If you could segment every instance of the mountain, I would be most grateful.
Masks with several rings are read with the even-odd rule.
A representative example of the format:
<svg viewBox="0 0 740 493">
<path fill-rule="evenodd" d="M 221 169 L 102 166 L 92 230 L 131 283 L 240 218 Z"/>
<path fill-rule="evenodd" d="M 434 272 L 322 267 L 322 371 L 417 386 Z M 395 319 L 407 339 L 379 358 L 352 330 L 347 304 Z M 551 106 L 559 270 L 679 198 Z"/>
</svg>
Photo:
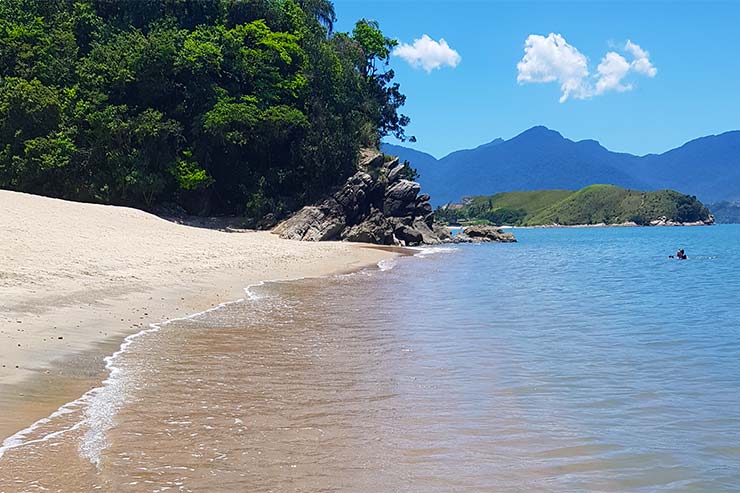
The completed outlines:
<svg viewBox="0 0 740 493">
<path fill-rule="evenodd" d="M 536 126 L 508 140 L 497 139 L 474 149 L 456 151 L 438 160 L 428 154 L 400 146 L 383 145 L 383 150 L 410 162 L 419 172 L 423 191 L 430 194 L 435 205 L 459 201 L 463 196 L 486 195 L 507 191 L 550 189 L 579 189 L 594 183 L 605 183 L 627 188 L 647 190 L 672 189 L 698 196 L 705 201 L 740 200 L 740 131 L 697 139 L 663 154 L 640 156 L 610 151 L 594 140 L 573 141 L 543 126 Z"/>
<path fill-rule="evenodd" d="M 557 190 L 548 190 L 521 192 L 505 192 L 490 196 L 479 196 L 471 198 L 465 205 L 443 207 L 435 213 L 438 218 L 454 224 L 484 221 L 497 225 L 536 226 L 557 224 L 564 225 L 617 224 L 629 222 L 641 225 L 647 225 L 667 222 L 680 223 L 713 223 L 709 210 L 695 197 L 668 190 L 644 192 L 608 185 L 592 185 L 577 191 Z"/>
<path fill-rule="evenodd" d="M 427 172 L 436 165 L 437 159 L 432 155 L 413 149 L 397 145 L 383 143 L 381 146 L 381 151 L 388 155 L 399 156 L 401 162 L 408 160 L 419 171 Z"/>
<path fill-rule="evenodd" d="M 708 206 L 715 218 L 715 221 L 720 224 L 740 224 L 740 202 L 734 202 L 724 201 L 719 203 L 709 204 Z"/>
<path fill-rule="evenodd" d="M 732 131 L 721 134 L 704 137 L 693 140 L 677 148 L 658 155 L 647 155 L 640 159 L 637 167 L 630 170 L 632 174 L 657 187 L 671 188 L 695 195 L 708 202 L 740 200 L 740 131 Z"/>
</svg>

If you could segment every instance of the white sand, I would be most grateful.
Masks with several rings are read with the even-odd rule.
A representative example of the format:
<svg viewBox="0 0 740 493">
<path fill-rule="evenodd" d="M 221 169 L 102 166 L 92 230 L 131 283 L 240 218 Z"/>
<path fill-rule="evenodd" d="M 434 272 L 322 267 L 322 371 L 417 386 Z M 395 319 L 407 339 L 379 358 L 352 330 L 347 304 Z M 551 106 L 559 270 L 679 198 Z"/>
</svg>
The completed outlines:
<svg viewBox="0 0 740 493">
<path fill-rule="evenodd" d="M 136 209 L 77 203 L 0 190 L 0 379 L 0 437 L 23 421 L 32 422 L 37 416 L 8 418 L 2 410 L 18 400 L 45 400 L 44 390 L 28 396 L 24 391 L 34 379 L 63 374 L 77 355 L 97 350 L 103 355 L 112 351 L 126 335 L 137 332 L 149 323 L 203 310 L 220 302 L 244 297 L 243 287 L 265 280 L 327 275 L 371 265 L 396 253 L 345 243 L 313 243 L 282 240 L 267 232 L 229 233 L 174 224 Z M 66 398 L 65 392 L 80 392 L 90 382 L 60 392 L 45 406 L 31 406 L 39 416 Z M 102 371 L 103 361 L 94 354 L 90 376 Z"/>
</svg>

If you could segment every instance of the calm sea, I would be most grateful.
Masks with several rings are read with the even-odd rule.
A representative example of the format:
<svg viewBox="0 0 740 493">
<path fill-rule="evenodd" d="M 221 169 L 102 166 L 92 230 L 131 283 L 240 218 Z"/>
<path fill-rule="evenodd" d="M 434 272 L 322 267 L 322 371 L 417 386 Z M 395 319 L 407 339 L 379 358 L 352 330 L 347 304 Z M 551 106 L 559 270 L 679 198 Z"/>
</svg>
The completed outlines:
<svg viewBox="0 0 740 493">
<path fill-rule="evenodd" d="M 266 285 L 250 290 L 251 298 L 188 320 L 176 321 L 129 341 L 127 348 L 109 362 L 113 374 L 104 388 L 67 407 L 23 436 L 8 441 L 0 462 L 0 491 L 90 491 L 251 491 L 724 492 L 740 490 L 740 225 L 685 228 L 517 229 L 518 244 L 469 245 L 429 251 L 384 265 L 382 270 L 332 278 Z M 679 248 L 687 250 L 687 262 L 667 259 Z"/>
</svg>

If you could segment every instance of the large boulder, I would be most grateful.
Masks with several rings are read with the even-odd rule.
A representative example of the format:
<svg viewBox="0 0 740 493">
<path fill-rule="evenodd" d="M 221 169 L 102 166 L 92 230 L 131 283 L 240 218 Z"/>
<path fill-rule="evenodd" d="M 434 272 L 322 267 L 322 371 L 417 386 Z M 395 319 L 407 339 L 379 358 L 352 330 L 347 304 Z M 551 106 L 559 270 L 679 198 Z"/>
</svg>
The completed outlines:
<svg viewBox="0 0 740 493">
<path fill-rule="evenodd" d="M 426 244 L 433 245 L 441 243 L 442 241 L 432 227 L 431 228 L 423 218 L 419 217 L 414 220 L 412 225 L 415 230 L 421 235 L 422 239 L 421 243 Z"/>
<path fill-rule="evenodd" d="M 385 158 L 384 154 L 377 151 L 376 149 L 366 148 L 361 150 L 357 165 L 359 170 L 375 169 L 379 168 L 383 165 Z"/>
<path fill-rule="evenodd" d="M 398 157 L 393 161 L 388 163 L 389 172 L 387 178 L 389 183 L 395 183 L 401 176 L 404 166 L 398 162 Z"/>
<path fill-rule="evenodd" d="M 332 201 L 326 201 L 320 206 L 308 206 L 303 208 L 294 215 L 274 228 L 273 233 L 278 234 L 281 238 L 308 241 L 325 241 L 338 239 L 340 233 L 347 225 L 346 218 L 343 214 L 339 205 L 333 206 Z"/>
<path fill-rule="evenodd" d="M 399 240 L 400 244 L 404 246 L 417 246 L 423 244 L 423 237 L 422 233 L 413 227 L 401 224 L 394 231 L 394 235 L 397 240 Z"/>
<path fill-rule="evenodd" d="M 468 226 L 464 230 L 453 237 L 452 241 L 459 243 L 501 242 L 515 242 L 517 241 L 513 234 L 492 226 L 482 225 Z"/>
<path fill-rule="evenodd" d="M 337 192 L 333 196 L 336 201 L 342 208 L 349 225 L 368 215 L 370 210 L 370 205 L 367 199 L 369 191 L 373 182 L 372 177 L 367 173 L 360 171 L 348 179 L 344 186 Z"/>
<path fill-rule="evenodd" d="M 452 241 L 452 235 L 450 230 L 445 226 L 436 223 L 432 225 L 432 229 L 435 235 L 440 241 L 444 243 Z"/>
<path fill-rule="evenodd" d="M 404 216 L 409 213 L 413 213 L 416 206 L 416 202 L 420 189 L 419 183 L 403 179 L 397 182 L 387 189 L 385 193 L 383 208 L 384 215 L 393 216 Z"/>
<path fill-rule="evenodd" d="M 352 226 L 344 230 L 341 235 L 341 239 L 352 242 L 359 242 L 386 245 L 390 245 L 394 243 L 393 226 L 383 215 L 380 211 L 375 210 L 369 217 L 362 222 Z"/>
</svg>

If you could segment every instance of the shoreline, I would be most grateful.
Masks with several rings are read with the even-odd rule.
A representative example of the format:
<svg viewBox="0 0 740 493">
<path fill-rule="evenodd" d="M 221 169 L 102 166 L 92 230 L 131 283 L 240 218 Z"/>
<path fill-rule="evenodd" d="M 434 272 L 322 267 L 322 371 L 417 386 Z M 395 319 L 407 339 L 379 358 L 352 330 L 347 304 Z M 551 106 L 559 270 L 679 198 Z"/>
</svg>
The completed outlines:
<svg viewBox="0 0 740 493">
<path fill-rule="evenodd" d="M 402 254 L 403 250 L 348 243 L 312 243 L 283 240 L 268 232 L 230 233 L 175 224 L 134 209 L 71 202 L 0 190 L 0 207 L 7 211 L 0 220 L 0 228 L 9 235 L 0 247 L 0 348 L 0 434 L 0 442 L 98 386 L 107 376 L 104 358 L 116 352 L 127 338 L 153 325 L 247 297 L 246 288 L 264 282 L 328 276 L 361 270 Z"/>
<path fill-rule="evenodd" d="M 557 224 L 549 225 L 525 226 L 506 226 L 506 228 L 517 229 L 544 229 L 573 228 L 610 228 L 608 227 L 619 228 L 629 227 L 640 228 L 667 227 L 687 227 L 710 226 L 714 225 L 714 223 L 707 223 L 702 221 L 686 223 L 677 223 L 669 221 L 669 222 L 654 224 L 647 224 L 641 225 L 633 222 L 629 222 L 609 224 L 603 223 L 590 224 L 562 225 Z"/>
<path fill-rule="evenodd" d="M 650 224 L 642 225 L 632 222 L 608 224 L 604 223 L 567 225 L 554 224 L 548 225 L 522 226 L 501 225 L 492 227 L 504 229 L 556 229 L 579 228 L 622 228 L 627 227 L 642 228 L 665 227 L 688 227 L 713 226 L 718 223 L 708 223 L 700 221 L 699 222 L 681 223 L 670 222 L 655 224 Z M 451 230 L 461 230 L 469 226 L 446 226 Z"/>
</svg>

